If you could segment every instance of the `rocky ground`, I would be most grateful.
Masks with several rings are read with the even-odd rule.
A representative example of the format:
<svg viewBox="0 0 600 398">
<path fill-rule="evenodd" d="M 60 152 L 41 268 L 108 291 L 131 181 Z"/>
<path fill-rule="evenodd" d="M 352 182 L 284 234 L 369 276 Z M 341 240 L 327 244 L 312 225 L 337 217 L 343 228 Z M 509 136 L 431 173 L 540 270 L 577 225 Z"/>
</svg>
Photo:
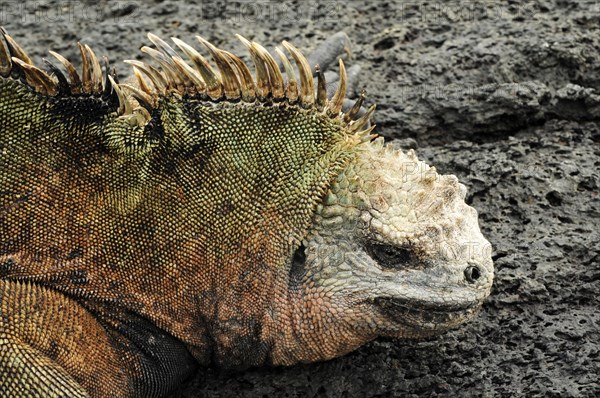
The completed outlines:
<svg viewBox="0 0 600 398">
<path fill-rule="evenodd" d="M 412 148 L 443 172 L 455 174 L 470 188 L 468 200 L 479 210 L 482 230 L 494 247 L 496 277 L 492 294 L 479 317 L 466 326 L 435 339 L 422 342 L 378 340 L 345 357 L 325 363 L 287 368 L 253 370 L 227 374 L 213 369 L 202 371 L 173 397 L 242 397 L 441 396 L 502 396 L 591 397 L 600 395 L 600 233 L 600 169 L 600 2 L 585 0 L 430 2 L 425 1 L 368 3 L 363 1 L 289 2 L 162 1 L 63 1 L 1 2 L 0 21 L 38 62 L 49 48 L 77 60 L 74 44 L 78 39 L 115 61 L 140 56 L 139 47 L 147 43 L 146 31 L 190 40 L 198 33 L 218 45 L 243 54 L 234 32 L 271 46 L 286 38 L 304 50 L 310 50 L 336 31 L 345 30 L 353 39 L 353 56 L 347 63 L 362 65 L 363 75 L 360 86 L 367 89 L 370 101 L 378 103 L 377 132 Z M 121 63 L 117 68 L 124 77 L 128 69 Z"/>
</svg>

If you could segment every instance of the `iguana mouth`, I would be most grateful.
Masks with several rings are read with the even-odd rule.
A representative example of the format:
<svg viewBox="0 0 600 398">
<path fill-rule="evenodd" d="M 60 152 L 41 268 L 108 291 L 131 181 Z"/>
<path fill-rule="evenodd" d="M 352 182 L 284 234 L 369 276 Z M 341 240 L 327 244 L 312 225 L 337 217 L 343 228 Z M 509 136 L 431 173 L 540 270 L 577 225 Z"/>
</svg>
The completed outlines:
<svg viewBox="0 0 600 398">
<path fill-rule="evenodd" d="M 375 299 L 374 303 L 378 306 L 381 313 L 395 322 L 428 329 L 446 329 L 456 324 L 462 323 L 465 319 L 470 318 L 479 310 L 481 302 L 477 301 L 472 301 L 452 304 L 427 302 L 410 299 L 394 297 L 381 297 Z"/>
</svg>

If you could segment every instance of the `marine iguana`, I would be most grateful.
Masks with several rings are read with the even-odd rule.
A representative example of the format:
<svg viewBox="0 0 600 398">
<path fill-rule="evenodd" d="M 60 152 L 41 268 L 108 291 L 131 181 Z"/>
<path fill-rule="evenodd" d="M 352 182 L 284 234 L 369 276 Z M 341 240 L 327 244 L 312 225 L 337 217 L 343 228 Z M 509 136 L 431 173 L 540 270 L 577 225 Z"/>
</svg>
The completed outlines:
<svg viewBox="0 0 600 398">
<path fill-rule="evenodd" d="M 119 83 L 107 63 L 104 69 L 91 48 L 81 45 L 82 72 L 58 53 L 51 52 L 67 73 L 48 61 L 46 71 L 37 67 L 13 38 L 3 31 L 0 47 L 0 384 L 3 397 L 163 397 L 199 366 L 211 364 L 229 368 L 321 361 L 342 355 L 379 336 L 414 338 L 435 335 L 472 318 L 490 292 L 493 275 L 490 247 L 478 228 L 477 212 L 465 203 L 466 188 L 452 175 L 440 175 L 410 152 L 387 147 L 368 124 L 375 107 L 359 117 L 363 96 L 349 111 L 341 111 L 346 89 L 346 70 L 340 59 L 339 87 L 329 99 L 322 71 L 315 82 L 307 59 L 291 44 L 282 42 L 290 57 L 277 48 L 282 67 L 261 45 L 241 38 L 254 62 L 255 76 L 239 57 L 197 38 L 215 62 L 211 63 L 192 46 L 174 37 L 175 48 L 153 34 L 148 36 L 156 48 L 143 47 L 157 65 L 131 60 L 136 84 Z"/>
</svg>

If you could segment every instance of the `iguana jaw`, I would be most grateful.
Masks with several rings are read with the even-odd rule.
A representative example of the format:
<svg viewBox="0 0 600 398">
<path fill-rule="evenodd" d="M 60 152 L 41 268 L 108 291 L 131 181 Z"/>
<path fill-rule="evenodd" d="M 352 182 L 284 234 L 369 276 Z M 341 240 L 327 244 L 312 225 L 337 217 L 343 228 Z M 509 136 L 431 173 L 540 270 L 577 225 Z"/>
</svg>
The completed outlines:
<svg viewBox="0 0 600 398">
<path fill-rule="evenodd" d="M 468 301 L 457 303 L 435 303 L 428 301 L 420 301 L 412 298 L 392 297 L 380 297 L 374 300 L 374 304 L 379 307 L 382 313 L 390 318 L 394 321 L 403 321 L 402 318 L 408 315 L 412 317 L 423 315 L 424 318 L 428 314 L 430 319 L 434 324 L 444 323 L 446 319 L 473 312 L 473 309 L 481 304 L 481 302 Z"/>
<path fill-rule="evenodd" d="M 429 303 L 416 303 L 412 301 L 407 301 L 396 298 L 380 298 L 374 302 L 383 316 L 393 323 L 403 326 L 394 333 L 390 333 L 390 337 L 407 338 L 422 338 L 434 336 L 453 328 L 474 317 L 480 309 L 481 303 L 473 303 L 465 304 L 460 307 L 441 307 L 433 306 Z"/>
<path fill-rule="evenodd" d="M 481 258 L 478 262 L 459 262 L 452 264 L 438 265 L 420 270 L 398 271 L 393 275 L 377 274 L 382 281 L 372 289 L 373 293 L 365 292 L 368 297 L 365 301 L 372 309 L 383 317 L 381 334 L 391 337 L 409 338 L 429 336 L 442 333 L 470 319 L 478 312 L 491 290 L 493 276 L 492 265 Z M 475 272 L 477 277 L 473 280 Z M 470 269 L 475 268 L 477 272 Z"/>
<path fill-rule="evenodd" d="M 285 311 L 288 315 L 284 317 L 290 324 L 284 329 L 292 332 L 284 338 L 275 338 L 271 355 L 271 362 L 276 365 L 287 365 L 326 360 L 343 355 L 378 337 L 386 337 L 408 339 L 422 339 L 438 335 L 458 326 L 471 319 L 480 311 L 484 299 L 489 295 L 491 279 L 479 288 L 474 289 L 455 286 L 451 288 L 441 288 L 421 286 L 417 289 L 407 283 L 393 283 L 387 278 L 377 278 L 376 273 L 371 275 L 371 285 L 361 284 L 358 279 L 350 277 L 344 282 L 338 283 L 340 289 L 317 285 L 310 281 L 306 282 L 291 293 Z"/>
<path fill-rule="evenodd" d="M 397 296 L 380 296 L 371 301 L 376 311 L 390 323 L 394 325 L 385 335 L 392 337 L 409 338 L 427 337 L 442 333 L 474 317 L 481 307 L 483 299 L 479 300 L 466 299 L 458 301 L 450 301 L 434 300 L 430 297 L 425 298 Z"/>
</svg>

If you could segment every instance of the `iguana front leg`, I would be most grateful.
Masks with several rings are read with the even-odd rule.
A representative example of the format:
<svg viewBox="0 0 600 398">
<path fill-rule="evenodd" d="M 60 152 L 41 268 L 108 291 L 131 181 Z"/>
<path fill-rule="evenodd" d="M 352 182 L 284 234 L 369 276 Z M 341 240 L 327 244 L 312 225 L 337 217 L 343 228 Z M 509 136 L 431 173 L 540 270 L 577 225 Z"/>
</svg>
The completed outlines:
<svg viewBox="0 0 600 398">
<path fill-rule="evenodd" d="M 31 283 L 0 280 L 0 398 L 38 397 L 42 398 L 59 397 L 79 398 L 128 397 L 162 397 L 185 379 L 194 371 L 196 364 L 182 344 L 144 319 L 111 306 L 93 305 L 89 310 L 74 300 L 54 290 Z M 103 322 L 97 318 L 109 319 Z"/>
<path fill-rule="evenodd" d="M 2 389 L 0 396 L 8 398 L 25 397 L 124 397 L 130 389 L 128 385 L 129 371 L 125 365 L 132 360 L 116 350 L 115 336 L 110 336 L 106 329 L 85 309 L 75 301 L 49 289 L 25 282 L 0 281 L 0 370 L 0 385 Z"/>
</svg>

